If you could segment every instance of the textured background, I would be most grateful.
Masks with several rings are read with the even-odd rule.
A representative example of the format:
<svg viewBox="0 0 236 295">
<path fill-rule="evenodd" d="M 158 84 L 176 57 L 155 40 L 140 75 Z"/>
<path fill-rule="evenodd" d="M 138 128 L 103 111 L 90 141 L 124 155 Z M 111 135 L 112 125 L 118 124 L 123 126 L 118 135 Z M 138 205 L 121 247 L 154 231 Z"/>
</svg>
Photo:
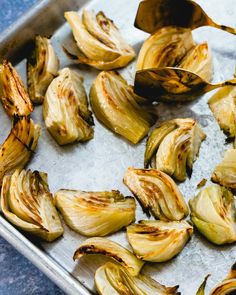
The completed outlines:
<svg viewBox="0 0 236 295">
<path fill-rule="evenodd" d="M 60 295 L 65 294 L 36 268 L 10 245 L 4 240 L 0 238 L 0 277 L 0 295 L 32 295 L 30 294 L 39 295 Z M 35 3 L 38 1 L 36 0 L 0 0 L 0 33 L 5 29 Z"/>
</svg>

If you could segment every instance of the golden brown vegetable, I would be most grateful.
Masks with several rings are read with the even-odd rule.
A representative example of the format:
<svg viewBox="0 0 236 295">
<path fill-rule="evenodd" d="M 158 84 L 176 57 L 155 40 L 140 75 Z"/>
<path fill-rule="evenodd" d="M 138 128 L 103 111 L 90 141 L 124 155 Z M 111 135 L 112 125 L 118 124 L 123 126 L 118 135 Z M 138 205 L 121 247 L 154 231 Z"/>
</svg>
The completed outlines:
<svg viewBox="0 0 236 295">
<path fill-rule="evenodd" d="M 132 276 L 138 275 L 144 263 L 144 262 L 138 259 L 135 255 L 125 248 L 118 244 L 112 241 L 105 238 L 96 237 L 85 240 L 75 252 L 73 258 L 74 260 L 80 258 L 85 255 L 94 254 L 101 254 L 109 257 L 113 259 L 117 262 L 121 264 Z"/>
<path fill-rule="evenodd" d="M 190 0 L 144 0 L 140 2 L 138 10 L 135 21 L 135 26 L 140 29 L 146 32 L 150 33 L 154 33 L 158 29 L 163 27 L 172 25 L 173 26 L 183 27 L 193 29 L 203 26 L 211 26 L 228 32 L 236 35 L 236 30 L 233 28 L 218 24 L 213 21 L 204 11 L 199 4 L 194 1 Z"/>
<path fill-rule="evenodd" d="M 194 42 L 192 38 L 192 35 L 190 30 L 177 27 L 165 27 L 157 31 L 146 40 L 143 44 L 139 54 L 136 69 L 137 71 L 147 69 L 153 68 L 157 68 L 169 66 L 173 66 L 177 65 L 190 49 L 194 46 Z"/>
<path fill-rule="evenodd" d="M 149 214 L 149 211 L 156 218 L 166 221 L 170 220 L 177 221 L 182 219 L 188 215 L 188 208 L 181 193 L 178 188 L 174 181 L 166 174 L 158 170 L 152 169 L 135 169 L 130 167 L 126 172 L 124 179 L 125 184 L 135 196 L 141 204 L 145 212 Z"/>
<path fill-rule="evenodd" d="M 211 180 L 219 184 L 226 187 L 235 189 L 236 187 L 236 149 L 231 149 L 226 151 L 223 159 L 216 167 L 212 175 Z"/>
<path fill-rule="evenodd" d="M 226 86 L 217 91 L 210 99 L 208 102 L 210 108 L 221 129 L 231 138 L 234 138 L 236 134 L 236 106 L 235 102 L 236 98 L 236 87 L 232 86 Z"/>
<path fill-rule="evenodd" d="M 195 73 L 201 77 L 203 79 L 207 81 L 211 81 L 212 80 L 213 72 L 213 66 L 211 53 L 207 43 L 205 42 L 206 43 L 199 44 L 190 49 L 178 65 L 179 68 L 182 68 L 190 71 Z"/>
<path fill-rule="evenodd" d="M 37 171 L 31 172 L 31 170 L 24 170 L 16 169 L 12 176 L 4 176 L 1 194 L 1 206 L 4 216 L 12 223 L 20 229 L 24 231 L 35 235 L 49 242 L 54 240 L 63 234 L 63 230 L 59 216 L 53 203 L 53 198 L 49 190 L 47 180 L 47 174 Z"/>
<path fill-rule="evenodd" d="M 81 142 L 87 141 L 93 138 L 93 129 L 91 126 L 93 123 L 92 115 L 88 108 L 87 96 L 83 84 L 83 78 L 74 70 L 67 68 L 65 68 L 59 71 L 59 76 L 52 81 L 47 90 L 43 106 L 43 114 L 46 126 L 49 131 L 58 144 L 63 145 L 71 143 L 76 141 Z"/>
<path fill-rule="evenodd" d="M 207 179 L 203 178 L 197 185 L 197 189 L 201 189 L 199 188 L 204 187 L 207 182 Z"/>
<path fill-rule="evenodd" d="M 0 148 L 0 186 L 4 175 L 12 173 L 16 168 L 23 168 L 27 164 L 34 152 L 36 148 L 40 134 L 40 125 L 34 124 L 33 120 L 25 117 L 21 117 L 15 121 L 13 126 L 9 135 L 5 141 Z"/>
<path fill-rule="evenodd" d="M 195 99 L 199 95 L 229 83 L 236 83 L 236 80 L 229 81 L 217 84 L 210 84 L 212 77 L 212 60 L 210 51 L 207 43 L 195 45 L 190 30 L 178 27 L 167 26 L 156 31 L 145 41 L 141 49 L 138 59 L 134 90 L 137 94 L 153 100 L 174 101 L 186 101 Z"/>
<path fill-rule="evenodd" d="M 171 287 L 167 287 L 155 281 L 149 277 L 140 274 L 134 277 L 129 274 L 126 269 L 119 265 L 109 262 L 97 269 L 95 276 L 95 282 L 97 290 L 100 295 L 117 295 L 121 294 L 144 295 L 176 295 L 181 294 L 177 291 L 179 286 Z"/>
<path fill-rule="evenodd" d="M 205 139 L 206 136 L 196 121 L 190 118 L 184 119 L 176 119 L 164 122 L 155 128 L 151 133 L 147 141 L 145 155 L 144 166 L 148 167 L 153 157 L 155 157 L 155 168 L 156 168 L 166 173 L 180 181 L 184 181 L 186 178 L 186 168 L 191 173 L 193 164 L 198 154 L 201 142 Z"/>
<path fill-rule="evenodd" d="M 236 264 L 234 264 L 231 269 L 231 270 L 225 279 L 214 288 L 211 290 L 210 295 L 232 295 L 236 293 Z"/>
<path fill-rule="evenodd" d="M 207 275 L 204 280 L 203 282 L 198 289 L 196 295 L 205 295 L 205 289 L 207 282 L 208 279 L 210 275 Z"/>
<path fill-rule="evenodd" d="M 193 227 L 189 223 L 185 221 L 174 221 L 170 222 L 147 220 L 142 220 L 137 224 L 133 224 L 127 227 L 127 236 L 130 244 L 134 252 L 138 258 L 145 261 L 156 262 L 163 262 L 167 261 L 171 259 L 182 251 L 184 247 L 192 235 L 193 231 Z"/>
<path fill-rule="evenodd" d="M 49 85 L 53 79 L 57 74 L 59 66 L 59 61 L 49 39 L 38 35 L 35 39 L 35 48 L 31 58 L 27 61 L 27 81 L 29 94 L 32 102 L 36 104 L 40 104 L 43 102 L 46 91 Z"/>
<path fill-rule="evenodd" d="M 236 84 L 236 79 L 231 80 L 215 84 L 210 84 L 212 73 L 212 65 L 211 58 L 207 44 L 200 44 L 191 49 L 180 63 L 177 68 L 170 67 L 176 63 L 170 60 L 175 59 L 176 55 L 174 46 L 174 42 L 169 46 L 174 53 L 167 55 L 172 58 L 165 58 L 166 63 L 162 63 L 164 55 L 168 50 L 163 51 L 163 55 L 159 54 L 162 50 L 161 41 L 155 43 L 155 35 L 159 32 L 164 32 L 174 26 L 177 26 L 181 30 L 185 30 L 180 27 L 189 27 L 200 20 L 209 20 L 206 15 L 197 4 L 191 1 L 181 0 L 175 5 L 180 9 L 174 10 L 173 1 L 167 0 L 147 0 L 141 2 L 139 8 L 136 18 L 136 26 L 154 34 L 147 40 L 140 56 L 136 74 L 134 91 L 139 95 L 144 96 L 152 100 L 175 101 L 187 101 L 192 100 L 205 93 L 223 86 Z M 236 30 L 217 25 L 211 20 L 208 24 L 216 26 L 221 29 L 230 30 L 231 34 L 236 32 Z M 144 62 L 145 53 L 149 57 L 146 61 L 146 66 Z M 185 18 L 176 16 L 185 14 Z M 179 48 L 185 50 L 185 45 Z M 194 10 L 194 16 L 190 11 Z M 154 48 L 157 44 L 159 49 Z M 155 53 L 151 51 L 154 49 Z"/>
<path fill-rule="evenodd" d="M 126 66 L 128 63 L 134 59 L 135 53 L 132 47 L 128 45 L 121 35 L 117 27 L 114 25 L 113 21 L 106 17 L 104 13 L 100 12 L 96 14 L 92 11 L 83 10 L 82 18 L 77 13 L 72 11 L 68 12 L 65 12 L 65 17 L 71 27 L 75 40 L 80 51 L 77 57 L 79 63 L 86 64 L 101 70 L 110 70 Z"/>
<path fill-rule="evenodd" d="M 169 120 L 171 121 L 166 121 L 160 124 L 155 128 L 152 131 L 149 136 L 147 140 L 145 153 L 144 158 L 144 167 L 147 168 L 150 164 L 153 157 L 157 151 L 161 143 L 166 136 L 171 132 L 180 127 L 178 125 L 175 121 L 176 120 Z"/>
<path fill-rule="evenodd" d="M 231 269 L 231 270 L 227 276 L 221 283 L 217 284 L 217 286 L 212 289 L 209 295 L 231 295 L 235 294 L 236 290 L 236 264 L 234 264 Z M 201 286 L 199 288 L 196 295 L 205 295 L 205 288 L 209 274 L 205 279 Z"/>
<path fill-rule="evenodd" d="M 29 96 L 19 75 L 10 62 L 4 60 L 0 67 L 0 98 L 2 102 L 3 106 L 7 113 L 12 119 L 15 115 L 22 116 L 28 116 L 33 110 L 33 106 L 29 97 Z"/>
<path fill-rule="evenodd" d="M 86 236 L 104 236 L 117 231 L 133 222 L 135 219 L 135 210 L 136 206 L 135 201 L 132 197 L 124 197 L 119 191 L 91 192 L 87 192 L 75 190 L 59 190 L 55 195 L 57 207 L 61 213 L 67 225 L 77 232 Z"/>
<path fill-rule="evenodd" d="M 154 116 L 144 110 L 145 109 L 138 104 L 142 99 L 134 94 L 132 87 L 128 85 L 121 75 L 114 71 L 107 72 L 103 71 L 97 77 L 93 83 L 90 93 L 90 100 L 92 108 L 97 119 L 114 132 L 126 138 L 130 141 L 135 144 L 147 135 L 148 131 L 152 124 Z"/>
<path fill-rule="evenodd" d="M 236 242 L 236 228 L 235 230 L 236 213 L 233 194 L 228 190 L 218 185 L 211 185 L 202 190 L 200 193 L 189 202 L 191 210 L 191 219 L 200 232 L 210 241 L 215 244 L 220 245 L 228 243 Z"/>
</svg>

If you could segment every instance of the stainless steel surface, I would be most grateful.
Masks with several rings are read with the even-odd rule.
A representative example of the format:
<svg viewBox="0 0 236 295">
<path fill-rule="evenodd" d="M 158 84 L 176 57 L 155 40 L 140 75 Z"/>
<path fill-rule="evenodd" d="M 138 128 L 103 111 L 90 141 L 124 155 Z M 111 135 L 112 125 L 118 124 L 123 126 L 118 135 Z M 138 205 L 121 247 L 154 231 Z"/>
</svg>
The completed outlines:
<svg viewBox="0 0 236 295">
<path fill-rule="evenodd" d="M 143 157 L 145 146 L 145 140 L 135 147 L 102 126 L 95 120 L 95 135 L 94 139 L 85 144 L 75 144 L 64 147 L 58 146 L 48 133 L 42 120 L 42 108 L 37 106 L 32 116 L 34 120 L 42 124 L 42 132 L 36 154 L 28 167 L 47 172 L 49 176 L 49 182 L 52 193 L 62 188 L 89 190 L 103 190 L 118 189 L 127 196 L 131 194 L 121 182 L 125 171 L 128 166 L 143 167 Z M 74 251 L 85 238 L 65 227 L 64 237 L 51 244 L 43 243 L 35 246 L 0 216 L 0 234 L 16 247 L 21 252 L 32 261 L 69 294 L 89 294 L 83 286 L 94 291 L 93 280 L 94 270 L 105 261 L 103 257 L 87 257 L 76 263 L 72 259 Z M 6 48 L 14 44 L 13 54 L 8 53 L 15 58 L 21 56 L 22 50 L 25 55 L 24 45 L 33 37 L 34 33 L 39 33 L 38 29 L 43 18 L 47 23 L 39 32 L 47 35 L 61 23 L 64 5 L 73 5 L 68 9 L 75 9 L 85 3 L 88 8 L 93 8 L 97 11 L 102 10 L 115 21 L 124 36 L 134 47 L 138 51 L 143 41 L 148 35 L 134 28 L 133 23 L 139 1 L 116 0 L 66 1 L 42 1 L 40 5 L 28 13 L 28 19 L 22 19 L 7 32 L 0 37 L 0 57 L 4 54 Z M 154 278 L 167 285 L 174 285 L 179 284 L 182 294 L 190 295 L 194 294 L 206 274 L 212 273 L 208 289 L 222 279 L 235 260 L 236 251 L 233 245 L 225 247 L 217 247 L 212 245 L 196 233 L 185 248 L 176 258 L 167 263 L 157 264 L 146 264 L 141 272 L 150 274 Z M 196 187 L 203 177 L 209 179 L 216 164 L 221 160 L 224 150 L 231 145 L 225 145 L 225 138 L 214 119 L 207 105 L 207 101 L 212 92 L 191 103 L 172 105 L 160 104 L 157 111 L 159 115 L 158 121 L 178 117 L 192 117 L 198 119 L 207 135 L 207 139 L 202 144 L 199 156 L 194 165 L 192 177 L 178 186 L 188 201 L 197 191 Z M 195 40 L 199 42 L 207 40 L 213 52 L 215 72 L 214 81 L 220 81 L 233 76 L 236 58 L 236 39 L 233 35 L 211 28 L 201 28 L 193 32 Z M 235 0 L 212 0 L 206 1 L 198 1 L 210 16 L 220 23 L 227 25 L 236 26 L 235 20 L 236 12 Z M 72 38 L 68 25 L 63 25 L 55 33 L 51 39 L 61 61 L 61 68 L 71 63 L 64 54 L 61 48 L 61 43 L 70 48 Z M 79 71 L 85 78 L 85 84 L 88 94 L 90 86 L 98 71 L 81 66 Z M 10 122 L 2 109 L 0 109 L 0 118 L 1 125 L 0 138 L 3 141 L 10 129 Z M 135 62 L 120 72 L 133 84 Z M 107 238 L 120 242 L 124 246 L 129 247 L 124 232 L 120 232 Z M 16 67 L 25 77 L 25 60 L 21 61 Z M 146 218 L 138 205 L 136 220 Z M 19 26 L 24 33 L 24 42 L 22 42 L 19 33 Z M 55 23 L 51 17 L 51 12 L 56 18 Z M 29 37 L 27 32 L 30 26 Z"/>
</svg>

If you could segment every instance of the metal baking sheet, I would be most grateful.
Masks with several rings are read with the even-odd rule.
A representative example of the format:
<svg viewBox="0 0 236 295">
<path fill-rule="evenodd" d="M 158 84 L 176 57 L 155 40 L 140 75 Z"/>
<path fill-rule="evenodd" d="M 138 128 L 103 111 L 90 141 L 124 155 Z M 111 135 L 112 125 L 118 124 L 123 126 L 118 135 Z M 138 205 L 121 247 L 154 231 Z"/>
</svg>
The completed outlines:
<svg viewBox="0 0 236 295">
<path fill-rule="evenodd" d="M 143 156 L 145 148 L 145 140 L 135 146 L 112 133 L 95 120 L 95 134 L 94 139 L 84 144 L 75 144 L 62 147 L 58 146 L 46 130 L 42 117 L 42 107 L 36 107 L 32 116 L 34 120 L 42 125 L 42 132 L 36 153 L 29 165 L 30 168 L 47 172 L 49 176 L 49 183 L 52 193 L 62 188 L 88 190 L 104 190 L 119 189 L 123 194 L 131 195 L 122 182 L 122 178 L 127 167 L 143 167 Z M 115 21 L 124 36 L 138 52 L 143 41 L 148 35 L 132 27 L 139 0 L 97 0 L 87 1 L 79 0 L 73 1 L 53 0 L 42 1 L 0 36 L 0 58 L 6 56 L 17 63 L 17 69 L 25 79 L 25 56 L 30 43 L 35 34 L 53 35 L 52 42 L 61 61 L 61 68 L 71 63 L 62 51 L 61 44 L 69 48 L 73 40 L 69 26 L 63 23 L 63 10 L 80 10 L 84 7 L 98 11 L 102 10 Z M 74 232 L 64 225 L 65 233 L 63 237 L 52 243 L 33 243 L 0 216 L 0 234 L 43 271 L 68 294 L 89 294 L 95 290 L 93 281 L 95 269 L 107 259 L 100 257 L 85 257 L 78 262 L 74 262 L 72 257 L 75 250 L 85 238 Z M 198 287 L 206 274 L 211 273 L 208 290 L 225 276 L 228 270 L 235 260 L 236 252 L 235 245 L 220 247 L 213 246 L 195 232 L 192 239 L 178 256 L 167 263 L 155 264 L 146 263 L 142 271 L 160 282 L 169 286 L 179 284 L 181 293 L 187 295 L 195 294 Z M 193 117 L 199 121 L 207 135 L 207 139 L 202 144 L 199 156 L 194 165 L 192 177 L 179 185 L 187 201 L 196 194 L 196 185 L 204 178 L 209 179 L 215 166 L 221 159 L 225 149 L 229 148 L 231 144 L 225 145 L 225 137 L 220 130 L 209 109 L 207 103 L 210 93 L 190 103 L 173 105 L 160 104 L 157 109 L 158 121 L 179 117 Z M 227 33 L 211 28 L 201 28 L 193 31 L 194 39 L 198 42 L 208 41 L 213 54 L 214 66 L 214 81 L 220 81 L 233 76 L 236 58 L 236 37 Z M 198 2 L 214 20 L 220 23 L 236 27 L 236 11 L 235 0 L 199 0 Z M 97 70 L 77 66 L 85 79 L 84 83 L 88 94 L 92 82 L 98 73 Z M 1 142 L 6 138 L 10 129 L 10 122 L 2 108 L 0 108 L 0 138 Z M 120 71 L 129 82 L 133 84 L 135 62 Z M 107 238 L 116 241 L 129 249 L 124 230 Z M 138 205 L 136 220 L 147 218 Z"/>
</svg>

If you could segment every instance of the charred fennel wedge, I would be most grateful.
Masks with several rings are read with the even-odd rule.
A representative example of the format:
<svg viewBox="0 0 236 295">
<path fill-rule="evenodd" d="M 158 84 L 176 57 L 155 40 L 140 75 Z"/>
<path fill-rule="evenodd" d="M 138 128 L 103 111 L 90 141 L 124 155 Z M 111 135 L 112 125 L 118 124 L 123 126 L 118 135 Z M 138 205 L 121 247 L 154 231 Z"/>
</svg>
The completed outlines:
<svg viewBox="0 0 236 295">
<path fill-rule="evenodd" d="M 212 185 L 205 188 L 195 197 L 189 202 L 191 210 L 191 219 L 199 231 L 210 241 L 215 244 L 220 245 L 235 242 L 236 240 L 236 214 L 234 202 L 234 197 L 232 193 L 225 188 L 218 185 Z"/>
<path fill-rule="evenodd" d="M 0 149 L 0 186 L 2 183 L 3 175 L 11 173 L 17 168 L 23 168 L 27 164 L 34 152 L 36 148 L 40 134 L 40 126 L 34 123 L 33 120 L 25 117 L 17 118 L 14 123 L 10 133 L 7 138 L 1 146 Z"/>
<path fill-rule="evenodd" d="M 117 295 L 122 294 L 145 295 L 176 295 L 181 294 L 177 291 L 179 286 L 171 287 L 167 287 L 155 281 L 149 277 L 140 274 L 134 277 L 129 274 L 124 267 L 110 262 L 109 262 L 97 269 L 95 276 L 95 282 L 97 290 L 100 295 Z"/>
<path fill-rule="evenodd" d="M 4 60 L 0 67 L 0 98 L 2 102 L 3 106 L 9 117 L 14 117 L 15 115 L 20 116 L 28 116 L 33 110 L 33 106 L 29 97 L 29 96 L 19 75 L 10 62 Z"/>
<path fill-rule="evenodd" d="M 213 73 L 213 69 L 212 56 L 208 45 L 205 41 L 205 43 L 194 45 L 186 54 L 178 65 L 179 68 L 182 68 L 195 73 L 201 77 L 203 79 L 207 81 L 211 81 L 212 79 Z"/>
<path fill-rule="evenodd" d="M 75 190 L 59 190 L 55 195 L 56 205 L 63 217 L 67 225 L 74 230 L 79 233 L 86 236 L 104 236 L 117 231 L 133 222 L 135 219 L 135 207 L 136 209 L 135 200 L 131 197 L 124 197 L 119 191 L 91 192 L 87 192 Z"/>
<path fill-rule="evenodd" d="M 133 224 L 127 227 L 127 236 L 130 244 L 134 252 L 138 258 L 145 261 L 154 262 L 164 262 L 169 260 L 181 252 L 192 235 L 193 233 L 193 228 L 188 222 L 184 221 L 174 221 L 170 222 L 147 220 L 142 220 L 137 224 Z"/>
<path fill-rule="evenodd" d="M 158 170 L 152 169 L 135 169 L 130 167 L 126 172 L 124 178 L 124 183 L 136 197 L 142 206 L 144 211 L 148 214 L 151 213 L 156 219 L 160 219 L 166 221 L 170 220 L 175 221 L 181 220 L 188 215 L 188 208 L 181 193 L 178 188 L 174 181 L 166 174 Z"/>
<path fill-rule="evenodd" d="M 170 66 L 174 66 L 178 64 L 181 60 L 194 45 L 194 42 L 192 36 L 191 31 L 187 29 L 176 27 L 165 27 L 157 31 L 148 38 L 143 44 L 139 54 L 136 69 L 137 71 L 146 69 L 163 67 Z"/>
<path fill-rule="evenodd" d="M 236 132 L 236 87 L 234 86 L 227 86 L 220 89 L 212 96 L 208 102 L 208 104 L 212 112 L 220 127 L 226 134 L 229 138 L 235 138 Z"/>
<path fill-rule="evenodd" d="M 90 92 L 90 100 L 93 111 L 97 119 L 114 132 L 126 138 L 134 144 L 138 143 L 142 138 L 146 136 L 153 122 L 154 116 L 146 111 L 138 103 L 144 99 L 134 94 L 132 87 L 128 85 L 121 75 L 114 71 L 107 72 L 103 71 L 97 77 L 93 83 Z"/>
<path fill-rule="evenodd" d="M 155 158 L 153 166 L 180 181 L 185 181 L 187 174 L 187 170 L 191 174 L 193 164 L 198 154 L 201 143 L 205 138 L 206 136 L 199 125 L 194 119 L 187 118 L 185 119 L 175 119 L 168 121 L 166 121 L 157 126 L 151 133 L 147 141 L 144 162 L 145 167 L 149 166 L 153 158 Z"/>
<path fill-rule="evenodd" d="M 213 182 L 215 182 L 223 186 L 234 189 L 236 188 L 236 149 L 231 149 L 226 151 L 222 161 L 215 168 L 211 178 Z"/>
<path fill-rule="evenodd" d="M 92 11 L 84 10 L 81 17 L 74 11 L 65 12 L 65 17 L 71 27 L 75 40 L 80 51 L 76 57 L 65 51 L 80 63 L 89 65 L 100 70 L 109 70 L 124 67 L 135 58 L 135 53 L 132 47 L 128 45 L 121 35 L 118 29 L 110 19 L 106 17 L 104 13 L 100 12 L 96 14 Z"/>
<path fill-rule="evenodd" d="M 37 35 L 35 39 L 35 48 L 30 59 L 27 62 L 27 79 L 28 89 L 31 101 L 35 104 L 40 104 L 43 102 L 46 91 L 49 85 L 53 79 L 57 74 L 59 66 L 59 61 L 49 39 L 45 37 Z"/>
<path fill-rule="evenodd" d="M 152 100 L 175 101 L 182 101 L 193 100 L 199 95 L 227 84 L 228 82 L 213 85 L 209 83 L 212 78 L 212 60 L 210 51 L 207 43 L 196 45 L 192 38 L 191 30 L 179 27 L 170 26 L 156 30 L 144 43 L 140 51 L 137 62 L 134 91 L 139 95 L 143 96 Z M 236 82 L 233 79 L 230 83 Z"/>
<path fill-rule="evenodd" d="M 219 283 L 210 291 L 209 295 L 226 295 L 235 294 L 236 290 L 236 264 L 234 264 L 231 269 L 229 273 L 225 279 L 221 282 Z M 209 274 L 205 279 L 201 286 L 199 288 L 196 295 L 205 295 L 205 289 L 207 281 L 209 277 Z"/>
<path fill-rule="evenodd" d="M 118 244 L 108 239 L 99 237 L 96 237 L 85 240 L 75 252 L 73 258 L 75 260 L 80 258 L 85 255 L 94 254 L 101 254 L 111 258 L 122 265 L 132 276 L 138 275 L 144 263 L 144 262 L 138 259 L 135 255 L 125 248 Z"/>
<path fill-rule="evenodd" d="M 158 30 L 145 41 L 139 55 L 138 59 L 134 90 L 137 94 L 153 100 L 174 101 L 186 101 L 195 99 L 199 95 L 228 84 L 234 84 L 236 79 L 216 84 L 210 84 L 212 77 L 212 62 L 211 53 L 207 43 L 198 44 L 194 44 L 190 30 L 177 27 L 165 27 Z"/>
<path fill-rule="evenodd" d="M 175 26 L 193 29 L 203 26 L 211 26 L 228 32 L 232 34 L 236 34 L 236 29 L 215 23 L 205 12 L 197 2 L 190 0 L 144 0 L 140 2 L 135 21 L 135 26 L 140 29 L 146 32 L 150 33 L 154 33 L 158 29 L 167 26 Z"/>
<path fill-rule="evenodd" d="M 232 294 L 233 295 L 236 291 L 236 265 L 235 262 L 233 266 L 232 266 L 230 271 L 224 280 L 216 286 L 211 290 L 210 295 L 228 295 Z"/>
<path fill-rule="evenodd" d="M 75 142 L 75 141 L 82 142 L 90 140 L 93 136 L 93 129 L 92 127 L 93 121 L 91 113 L 88 108 L 87 96 L 83 84 L 83 78 L 74 70 L 67 68 L 65 68 L 60 71 L 58 76 L 52 81 L 47 90 L 43 105 L 43 114 L 46 126 L 48 130 L 58 144 L 63 145 Z"/>
<path fill-rule="evenodd" d="M 49 190 L 47 180 L 47 174 L 38 171 L 24 170 L 17 169 L 12 176 L 6 175 L 3 180 L 3 184 L 1 192 L 1 207 L 5 217 L 18 228 L 24 231 L 37 236 L 49 242 L 54 240 L 63 234 L 63 230 L 60 219 L 53 202 L 53 198 Z"/>
</svg>

